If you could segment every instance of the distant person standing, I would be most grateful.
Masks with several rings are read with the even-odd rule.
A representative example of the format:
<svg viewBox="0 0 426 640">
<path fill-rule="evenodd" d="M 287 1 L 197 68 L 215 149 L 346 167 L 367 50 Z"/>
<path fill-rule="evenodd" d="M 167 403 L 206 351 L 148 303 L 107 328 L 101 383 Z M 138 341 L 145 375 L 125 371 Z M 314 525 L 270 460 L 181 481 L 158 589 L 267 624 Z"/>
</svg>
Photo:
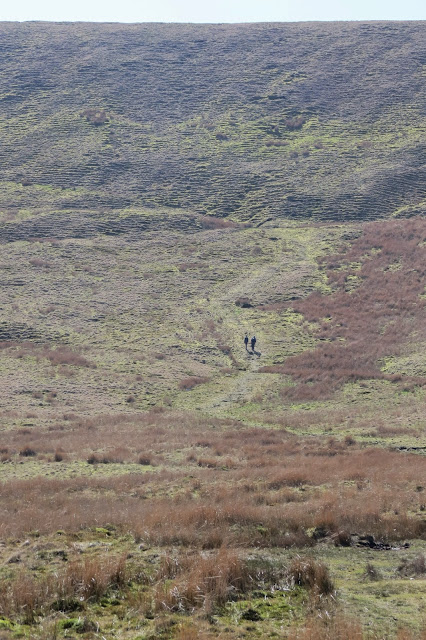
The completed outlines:
<svg viewBox="0 0 426 640">
<path fill-rule="evenodd" d="M 246 332 L 244 339 L 245 349 L 248 350 L 248 342 L 249 340 L 248 335 Z"/>
<path fill-rule="evenodd" d="M 251 348 L 253 352 L 255 349 L 256 342 L 256 338 L 254 335 L 251 339 Z"/>
</svg>

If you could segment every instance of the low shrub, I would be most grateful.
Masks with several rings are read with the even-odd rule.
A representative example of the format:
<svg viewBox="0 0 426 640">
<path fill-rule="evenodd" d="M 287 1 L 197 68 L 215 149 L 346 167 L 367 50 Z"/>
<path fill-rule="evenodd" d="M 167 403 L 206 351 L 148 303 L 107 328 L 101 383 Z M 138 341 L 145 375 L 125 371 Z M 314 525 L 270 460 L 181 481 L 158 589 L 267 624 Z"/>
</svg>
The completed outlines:
<svg viewBox="0 0 426 640">
<path fill-rule="evenodd" d="M 42 356 L 48 359 L 53 366 L 62 365 L 70 365 L 91 368 L 97 368 L 94 364 L 88 361 L 85 357 L 78 353 L 77 353 L 66 347 L 58 347 L 54 350 L 46 348 L 42 351 Z"/>
<path fill-rule="evenodd" d="M 270 147 L 281 147 L 288 146 L 289 142 L 284 140 L 280 140 L 270 139 L 265 142 L 265 146 Z"/>
<path fill-rule="evenodd" d="M 315 592 L 320 595 L 330 595 L 336 590 L 329 574 L 328 568 L 323 564 L 310 557 L 304 557 L 296 556 L 292 561 L 288 573 L 289 578 L 292 584 L 300 586 Z"/>
<path fill-rule="evenodd" d="M 209 229 L 213 230 L 216 229 L 235 228 L 238 226 L 235 222 L 226 219 L 208 215 L 199 216 L 199 221 L 203 229 Z"/>
<path fill-rule="evenodd" d="M 32 266 L 46 268 L 50 268 L 50 263 L 45 260 L 38 258 L 32 258 L 34 259 L 30 259 L 29 262 Z"/>
<path fill-rule="evenodd" d="M 221 462 L 216 459 L 212 458 L 199 458 L 197 463 L 199 467 L 211 468 L 215 468 L 219 466 L 220 466 Z"/>
</svg>

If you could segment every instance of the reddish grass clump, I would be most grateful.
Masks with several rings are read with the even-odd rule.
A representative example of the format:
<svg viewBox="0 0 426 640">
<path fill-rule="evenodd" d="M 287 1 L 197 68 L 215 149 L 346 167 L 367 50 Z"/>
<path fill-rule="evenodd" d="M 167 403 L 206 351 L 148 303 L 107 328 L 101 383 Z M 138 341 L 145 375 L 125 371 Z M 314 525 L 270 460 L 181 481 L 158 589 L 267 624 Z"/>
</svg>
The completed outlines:
<svg viewBox="0 0 426 640">
<path fill-rule="evenodd" d="M 203 384 L 209 381 L 209 377 L 197 376 L 190 376 L 181 380 L 178 387 L 182 390 L 190 390 L 196 386 Z"/>
<path fill-rule="evenodd" d="M 155 596 L 155 610 L 181 611 L 179 612 L 190 611 L 200 608 L 210 611 L 217 606 L 223 605 L 227 602 L 250 590 L 253 585 L 253 580 L 248 567 L 236 552 L 226 549 L 220 549 L 218 552 L 207 554 L 200 557 L 199 554 L 189 554 L 178 559 L 164 558 L 159 577 L 172 582 L 160 582 L 157 588 Z"/>
<path fill-rule="evenodd" d="M 67 421 L 38 428 L 3 431 L 1 448 L 6 460 L 19 460 L 24 466 L 32 459 L 18 454 L 28 446 L 46 460 L 84 461 L 97 466 L 98 473 L 90 477 L 39 478 L 30 480 L 4 479 L 0 509 L 0 536 L 19 537 L 37 529 L 42 534 L 64 529 L 72 531 L 109 523 L 153 545 L 193 546 L 199 549 L 218 548 L 225 544 L 264 548 L 273 546 L 314 545 L 316 541 L 306 532 L 317 527 L 332 540 L 341 544 L 352 544 L 341 532 L 371 535 L 382 542 L 426 537 L 426 524 L 423 517 L 424 499 L 419 481 L 425 474 L 425 461 L 423 456 L 378 448 L 363 448 L 351 438 L 329 439 L 297 436 L 280 429 L 245 429 L 229 420 L 207 419 L 182 412 L 106 415 L 82 419 L 66 413 Z M 105 476 L 104 465 L 121 463 L 134 464 L 133 472 Z M 25 496 L 17 508 L 16 495 Z"/>
<path fill-rule="evenodd" d="M 70 365 L 82 367 L 92 368 L 96 367 L 93 363 L 89 362 L 85 357 L 78 353 L 77 353 L 66 347 L 58 347 L 54 350 L 46 348 L 42 351 L 42 356 L 48 359 L 53 366 L 62 365 Z"/>
<path fill-rule="evenodd" d="M 310 557 L 304 557 L 296 556 L 293 560 L 289 569 L 289 576 L 292 583 L 296 585 L 304 587 L 320 595 L 329 595 L 333 593 L 335 589 L 334 585 L 329 574 L 328 568 L 324 564 L 317 561 Z"/>
<path fill-rule="evenodd" d="M 81 604 L 88 600 L 97 601 L 111 588 L 124 585 L 126 578 L 126 565 L 124 557 L 105 557 L 99 558 L 88 558 L 82 561 L 74 561 L 69 563 L 66 568 L 56 573 L 37 578 L 25 569 L 20 570 L 11 580 L 3 580 L 0 584 L 0 610 L 2 615 L 20 620 L 25 623 L 33 623 L 37 616 L 42 615 L 52 609 L 65 611 L 71 608 L 75 610 L 76 602 Z"/>
<path fill-rule="evenodd" d="M 212 230 L 216 229 L 235 228 L 239 226 L 238 224 L 230 220 L 209 215 L 202 215 L 198 218 L 200 222 L 203 229 L 212 229 Z"/>
<path fill-rule="evenodd" d="M 32 266 L 39 267 L 50 268 L 50 263 L 42 259 L 38 258 L 34 258 L 29 261 Z"/>
<path fill-rule="evenodd" d="M 320 340 L 316 348 L 288 358 L 284 364 L 264 368 L 263 372 L 289 374 L 297 385 L 282 390 L 285 397 L 301 400 L 312 400 L 329 395 L 346 382 L 370 379 L 384 379 L 413 386 L 426 384 L 426 378 L 385 374 L 381 369 L 381 360 L 387 356 L 400 354 L 406 345 L 424 336 L 424 317 L 426 302 L 424 297 L 426 268 L 425 254 L 426 226 L 424 219 L 376 222 L 365 225 L 362 235 L 339 253 L 322 259 L 322 265 L 334 290 L 329 296 L 314 292 L 303 300 L 292 303 L 293 310 L 304 315 L 306 320 L 317 325 L 316 337 Z"/>
<path fill-rule="evenodd" d="M 48 359 L 53 366 L 66 365 L 70 365 L 78 367 L 96 368 L 95 364 L 90 362 L 80 353 L 66 346 L 59 346 L 53 349 L 46 345 L 42 347 L 28 341 L 24 341 L 19 343 L 10 343 L 5 346 L 12 347 L 20 347 L 14 354 L 16 358 L 21 359 L 30 356 L 35 357 L 38 361 L 42 358 Z M 32 394 L 35 399 L 41 399 L 44 393 L 36 391 Z M 49 398 L 51 402 L 56 396 L 56 392 L 51 392 Z"/>
<path fill-rule="evenodd" d="M 406 576 L 413 576 L 411 575 L 420 576 L 426 576 L 426 555 L 421 553 L 411 560 L 404 560 L 398 568 L 399 574 Z"/>
</svg>

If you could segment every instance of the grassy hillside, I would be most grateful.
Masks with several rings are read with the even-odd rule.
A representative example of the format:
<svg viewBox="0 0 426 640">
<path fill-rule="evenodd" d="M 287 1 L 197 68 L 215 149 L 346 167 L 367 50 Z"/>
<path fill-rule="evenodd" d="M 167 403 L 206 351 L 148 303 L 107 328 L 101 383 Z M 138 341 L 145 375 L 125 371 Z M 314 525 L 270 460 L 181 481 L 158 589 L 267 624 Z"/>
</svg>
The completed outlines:
<svg viewBox="0 0 426 640">
<path fill-rule="evenodd" d="M 137 234 L 7 242 L 2 251 L 3 286 L 0 359 L 1 375 L 1 573 L 5 579 L 0 601 L 4 637 L 53 638 L 170 639 L 260 637 L 391 640 L 421 637 L 425 547 L 424 489 L 425 457 L 424 259 L 426 226 L 423 218 L 337 225 L 270 223 L 258 228 L 220 221 L 197 218 L 198 230 L 165 229 Z M 256 353 L 244 350 L 243 332 L 257 333 Z"/>
<path fill-rule="evenodd" d="M 0 24 L 0 247 L 0 638 L 38 640 L 190 640 L 256 638 L 299 640 L 425 640 L 424 608 L 426 567 L 425 436 L 426 345 L 424 115 L 424 23 L 290 24 L 233 26 L 40 24 Z M 244 349 L 244 332 L 257 336 L 256 350 Z"/>
<path fill-rule="evenodd" d="M 425 22 L 383 23 L 329 23 L 230 25 L 138 25 L 10 23 L 0 24 L 0 159 L 3 168 L 0 186 L 0 211 L 4 220 L 17 222 L 17 229 L 1 228 L 2 234 L 19 233 L 25 217 L 24 233 L 38 234 L 38 220 L 27 221 L 41 211 L 55 216 L 39 221 L 46 233 L 55 234 L 57 215 L 68 228 L 66 212 L 73 211 L 72 220 L 89 217 L 89 227 L 125 211 L 130 207 L 165 207 L 259 223 L 269 218 L 356 220 L 388 215 L 424 212 L 426 195 L 425 153 Z"/>
</svg>

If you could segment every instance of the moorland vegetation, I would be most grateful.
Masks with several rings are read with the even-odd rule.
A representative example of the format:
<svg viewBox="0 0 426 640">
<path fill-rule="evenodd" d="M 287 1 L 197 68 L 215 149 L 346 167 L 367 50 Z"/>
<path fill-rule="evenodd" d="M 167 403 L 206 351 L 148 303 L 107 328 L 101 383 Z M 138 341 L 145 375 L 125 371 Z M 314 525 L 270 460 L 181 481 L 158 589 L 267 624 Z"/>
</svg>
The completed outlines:
<svg viewBox="0 0 426 640">
<path fill-rule="evenodd" d="M 426 247 L 423 103 L 425 22 L 285 25 L 0 25 L 0 128 L 3 175 L 0 184 L 0 375 L 0 638 L 158 640 L 285 638 L 289 640 L 424 640 L 426 583 L 425 256 Z M 256 352 L 244 349 L 244 332 L 257 336 Z"/>
</svg>

